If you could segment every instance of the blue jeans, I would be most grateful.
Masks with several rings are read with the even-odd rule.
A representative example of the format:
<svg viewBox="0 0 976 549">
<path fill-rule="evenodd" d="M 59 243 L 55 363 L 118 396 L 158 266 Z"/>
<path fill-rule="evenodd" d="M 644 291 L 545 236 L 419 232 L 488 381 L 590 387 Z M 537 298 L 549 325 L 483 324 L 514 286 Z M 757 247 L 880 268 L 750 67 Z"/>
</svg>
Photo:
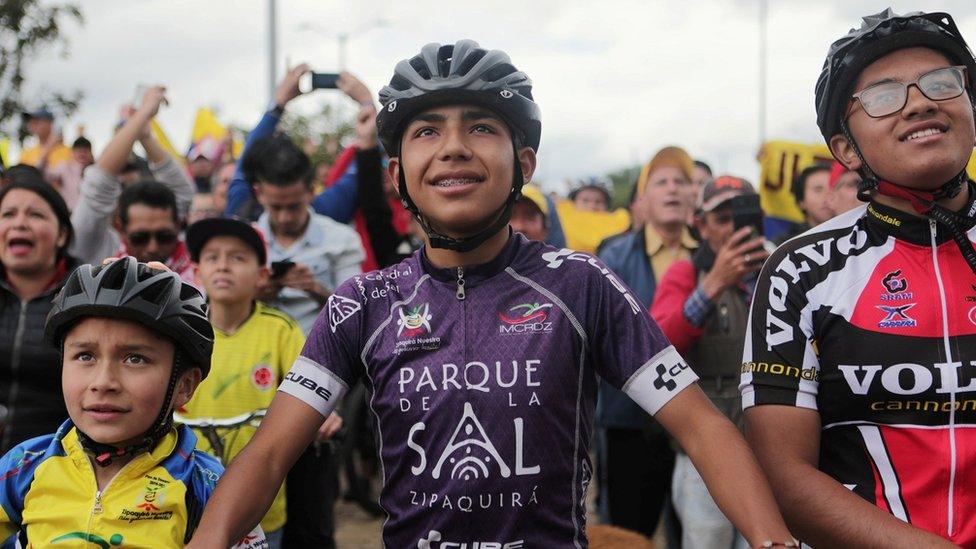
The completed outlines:
<svg viewBox="0 0 976 549">
<path fill-rule="evenodd" d="M 677 453 L 672 480 L 672 502 L 676 513 L 680 519 L 682 527 L 682 548 L 687 549 L 710 548 L 747 549 L 749 545 L 744 538 L 740 536 L 712 499 L 701 477 L 686 454 Z"/>
</svg>

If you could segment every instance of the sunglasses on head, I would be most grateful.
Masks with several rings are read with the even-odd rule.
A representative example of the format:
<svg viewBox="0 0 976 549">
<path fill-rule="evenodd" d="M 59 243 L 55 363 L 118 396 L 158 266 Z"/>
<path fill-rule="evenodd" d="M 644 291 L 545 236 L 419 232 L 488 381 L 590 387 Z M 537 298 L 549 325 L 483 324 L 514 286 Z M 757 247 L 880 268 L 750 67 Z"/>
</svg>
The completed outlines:
<svg viewBox="0 0 976 549">
<path fill-rule="evenodd" d="M 154 238 L 158 245 L 167 245 L 176 242 L 178 235 L 175 231 L 169 230 L 161 230 L 157 231 L 136 231 L 128 234 L 127 238 L 132 246 L 144 246 L 148 244 L 150 240 Z"/>
<path fill-rule="evenodd" d="M 957 98 L 965 92 L 967 81 L 965 66 L 952 66 L 934 70 L 921 75 L 913 82 L 882 82 L 868 87 L 859 92 L 852 95 L 852 99 L 860 103 L 866 114 L 874 118 L 884 117 L 901 111 L 907 103 L 909 87 L 914 86 L 927 98 L 933 101 L 942 101 Z"/>
</svg>

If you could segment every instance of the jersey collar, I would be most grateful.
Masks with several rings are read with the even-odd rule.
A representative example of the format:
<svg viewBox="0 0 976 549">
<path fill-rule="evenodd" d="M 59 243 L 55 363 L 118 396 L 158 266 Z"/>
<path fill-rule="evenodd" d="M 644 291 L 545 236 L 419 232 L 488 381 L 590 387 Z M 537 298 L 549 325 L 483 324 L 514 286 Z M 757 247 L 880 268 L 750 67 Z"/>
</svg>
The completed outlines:
<svg viewBox="0 0 976 549">
<path fill-rule="evenodd" d="M 877 234 L 894 236 L 899 239 L 918 245 L 927 245 L 931 244 L 930 222 L 928 218 L 909 213 L 872 201 L 868 206 L 865 214 L 868 228 Z M 956 212 L 962 216 L 972 217 L 976 208 L 976 185 L 971 181 L 967 183 L 969 187 L 969 199 L 962 209 Z M 937 232 L 937 243 L 941 243 L 952 239 L 948 231 L 943 229 Z M 975 218 L 963 227 L 968 230 L 976 224 Z"/>
<path fill-rule="evenodd" d="M 509 229 L 509 237 L 501 252 L 493 259 L 486 263 L 464 267 L 465 282 L 467 286 L 475 285 L 499 273 L 512 263 L 522 245 L 525 241 L 525 237 Z M 436 280 L 444 282 L 455 282 L 458 277 L 458 271 L 456 267 L 446 268 L 435 267 L 426 257 L 426 244 L 417 253 L 420 259 L 423 270 Z"/>
</svg>

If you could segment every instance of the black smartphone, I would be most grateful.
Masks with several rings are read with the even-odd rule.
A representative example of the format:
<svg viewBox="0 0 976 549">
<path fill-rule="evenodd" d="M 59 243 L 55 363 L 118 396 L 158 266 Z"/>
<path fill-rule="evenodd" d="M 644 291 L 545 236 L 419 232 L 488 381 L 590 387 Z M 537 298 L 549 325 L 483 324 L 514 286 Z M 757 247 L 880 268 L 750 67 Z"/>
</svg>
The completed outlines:
<svg viewBox="0 0 976 549">
<path fill-rule="evenodd" d="M 340 75 L 337 73 L 318 73 L 310 72 L 301 76 L 299 80 L 299 91 L 306 93 L 316 89 L 337 89 L 337 82 Z"/>
<path fill-rule="evenodd" d="M 271 278 L 279 278 L 286 274 L 291 268 L 295 266 L 295 262 L 288 260 L 281 261 L 275 261 L 271 263 Z"/>
<path fill-rule="evenodd" d="M 763 214 L 760 203 L 760 196 L 753 194 L 751 195 L 735 196 L 730 199 L 730 204 L 732 209 L 734 230 L 737 231 L 744 227 L 748 227 L 752 228 L 752 233 L 750 238 L 756 238 L 764 235 L 763 226 Z"/>
</svg>

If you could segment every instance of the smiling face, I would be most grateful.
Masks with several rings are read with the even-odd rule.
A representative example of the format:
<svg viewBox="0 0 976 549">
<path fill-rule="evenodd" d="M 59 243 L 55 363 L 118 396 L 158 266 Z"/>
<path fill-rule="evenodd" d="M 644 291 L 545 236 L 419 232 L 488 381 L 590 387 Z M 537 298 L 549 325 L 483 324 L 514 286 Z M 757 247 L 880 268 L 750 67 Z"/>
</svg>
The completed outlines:
<svg viewBox="0 0 976 549">
<path fill-rule="evenodd" d="M 402 138 L 400 157 L 390 159 L 389 172 L 394 181 L 399 181 L 399 171 L 403 169 L 410 197 L 429 222 L 437 231 L 455 238 L 471 235 L 489 224 L 507 199 L 512 187 L 515 160 L 511 135 L 506 124 L 490 111 L 467 105 L 434 108 L 420 113 L 406 126 Z M 531 178 L 536 160 L 534 150 L 524 146 L 517 152 L 525 182 Z"/>
<path fill-rule="evenodd" d="M 70 418 L 77 427 L 96 442 L 121 447 L 137 443 L 152 426 L 162 407 L 174 359 L 174 344 L 168 339 L 149 330 L 142 325 L 131 321 L 90 316 L 81 320 L 70 329 L 64 340 L 62 386 L 65 402 Z M 200 370 L 193 367 L 179 377 L 173 398 L 173 407 L 181 406 L 189 400 L 200 380 Z"/>
<path fill-rule="evenodd" d="M 231 236 L 221 235 L 210 238 L 201 249 L 196 270 L 198 278 L 202 283 L 211 302 L 216 303 L 230 303 L 234 304 L 253 300 L 260 286 L 267 282 L 269 275 L 268 269 L 260 263 L 257 253 L 241 239 Z"/>
<path fill-rule="evenodd" d="M 953 99 L 934 101 L 924 96 L 917 86 L 910 86 L 907 101 L 902 111 L 879 118 L 871 118 L 856 101 L 850 110 L 849 128 L 866 161 L 879 177 L 914 189 L 933 190 L 960 173 L 967 164 L 976 142 L 972 107 L 967 92 Z M 861 73 L 853 91 L 858 92 L 872 85 L 884 82 L 915 82 L 919 77 L 936 69 L 948 67 L 952 65 L 942 53 L 926 48 L 906 48 L 886 55 L 865 68 Z M 843 135 L 835 135 L 829 142 L 835 156 L 851 169 L 859 169 L 863 164 Z"/>
<path fill-rule="evenodd" d="M 7 193 L 0 204 L 0 262 L 6 270 L 23 275 L 41 274 L 55 267 L 57 249 L 65 245 L 68 233 L 60 229 L 59 222 L 52 208 L 41 196 L 28 190 L 14 188 Z"/>
</svg>

